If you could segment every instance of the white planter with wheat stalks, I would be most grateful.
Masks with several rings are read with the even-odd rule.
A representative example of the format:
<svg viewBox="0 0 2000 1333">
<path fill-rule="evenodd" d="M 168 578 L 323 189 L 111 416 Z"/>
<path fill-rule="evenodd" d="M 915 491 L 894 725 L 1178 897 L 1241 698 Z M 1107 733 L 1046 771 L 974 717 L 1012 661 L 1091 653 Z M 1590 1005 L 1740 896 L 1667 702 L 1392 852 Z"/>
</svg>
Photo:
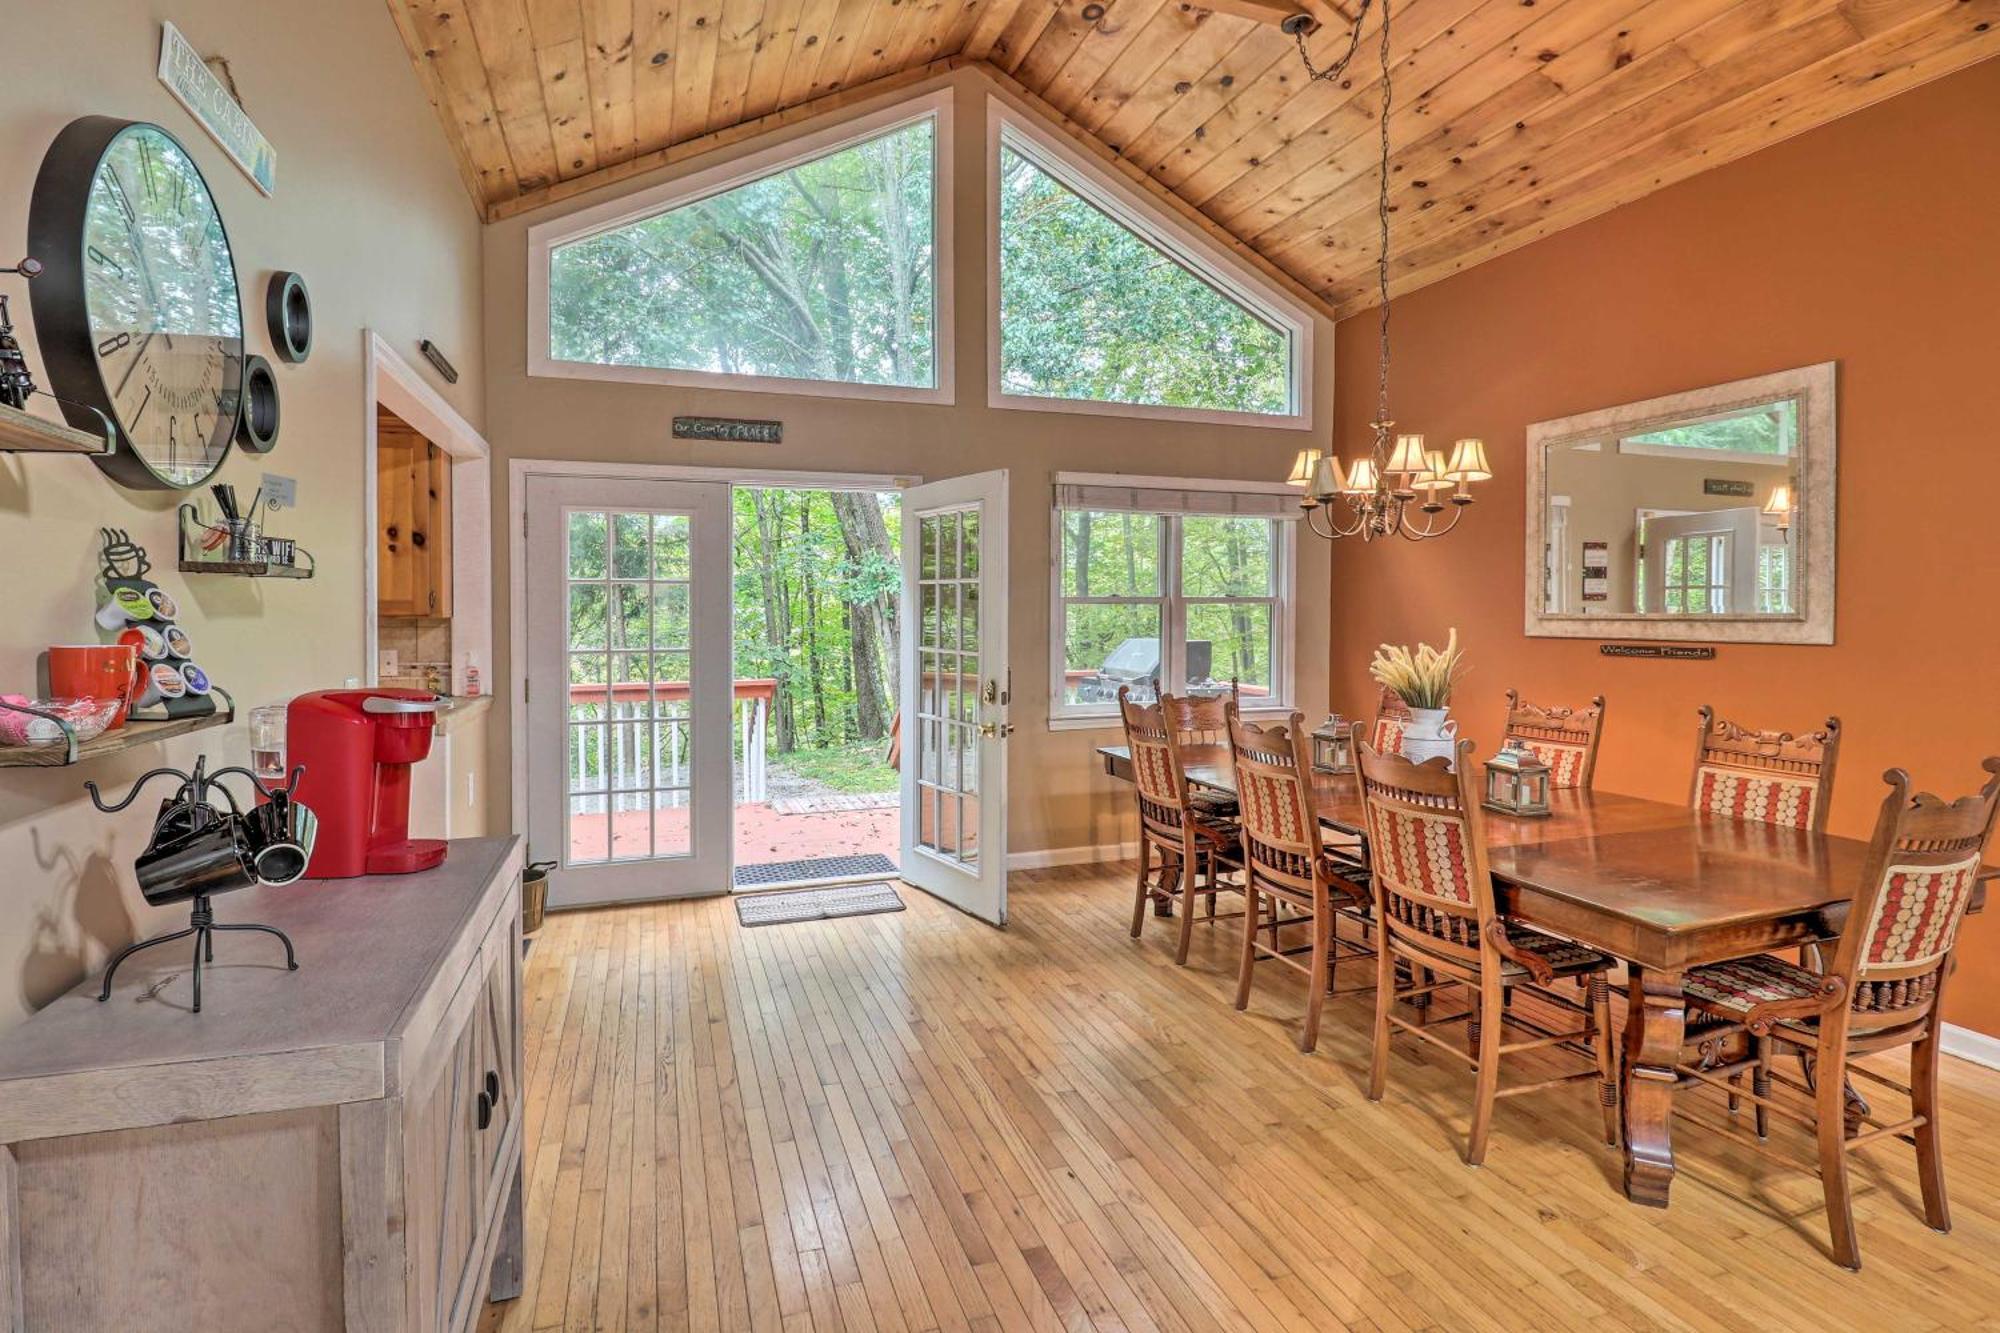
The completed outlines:
<svg viewBox="0 0 2000 1333">
<path fill-rule="evenodd" d="M 1440 757 L 1449 765 L 1453 762 L 1456 742 L 1456 721 L 1447 719 L 1450 694 L 1465 666 L 1454 627 L 1443 651 L 1421 642 L 1414 652 L 1406 646 L 1381 644 L 1370 666 L 1370 676 L 1396 693 L 1410 710 L 1411 720 L 1402 733 L 1400 747 L 1403 756 L 1416 764 Z"/>
</svg>

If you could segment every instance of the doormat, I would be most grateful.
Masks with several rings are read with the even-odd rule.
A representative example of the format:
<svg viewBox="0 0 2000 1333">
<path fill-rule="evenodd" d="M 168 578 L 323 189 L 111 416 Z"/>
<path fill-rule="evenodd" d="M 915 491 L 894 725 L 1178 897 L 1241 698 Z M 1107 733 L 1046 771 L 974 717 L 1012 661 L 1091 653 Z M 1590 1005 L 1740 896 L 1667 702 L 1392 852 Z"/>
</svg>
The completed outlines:
<svg viewBox="0 0 2000 1333">
<path fill-rule="evenodd" d="M 824 889 L 754 895 L 736 898 L 735 903 L 741 926 L 750 927 L 905 911 L 905 906 L 896 890 L 889 884 L 880 882 Z"/>
<path fill-rule="evenodd" d="M 899 868 L 890 857 L 876 853 L 787 861 L 735 867 L 733 877 L 734 887 L 745 888 L 868 875 L 894 875 Z"/>
</svg>

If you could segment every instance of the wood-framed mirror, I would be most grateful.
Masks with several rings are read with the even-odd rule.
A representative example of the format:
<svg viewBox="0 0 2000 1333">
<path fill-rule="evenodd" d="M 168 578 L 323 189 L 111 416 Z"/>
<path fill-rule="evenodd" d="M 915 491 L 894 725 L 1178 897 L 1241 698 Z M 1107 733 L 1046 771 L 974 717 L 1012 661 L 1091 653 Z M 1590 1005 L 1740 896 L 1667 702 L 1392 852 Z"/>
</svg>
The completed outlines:
<svg viewBox="0 0 2000 1333">
<path fill-rule="evenodd" d="M 1747 643 L 1832 644 L 1835 588 L 1836 363 L 1827 362 L 1529 425 L 1527 436 L 1526 632 L 1529 636 Z"/>
</svg>

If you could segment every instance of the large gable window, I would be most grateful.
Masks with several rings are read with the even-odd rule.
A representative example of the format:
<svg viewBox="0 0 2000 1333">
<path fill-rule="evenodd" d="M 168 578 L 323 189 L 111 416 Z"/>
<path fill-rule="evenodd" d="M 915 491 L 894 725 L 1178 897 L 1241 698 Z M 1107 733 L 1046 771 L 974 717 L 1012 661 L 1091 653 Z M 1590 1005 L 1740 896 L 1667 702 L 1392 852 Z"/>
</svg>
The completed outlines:
<svg viewBox="0 0 2000 1333">
<path fill-rule="evenodd" d="M 1310 321 L 1213 246 L 1159 217 L 1057 141 L 994 104 L 993 177 L 997 293 L 992 405 L 1287 426 L 1308 425 L 1305 380 L 1310 363 Z"/>
<path fill-rule="evenodd" d="M 908 105 L 665 187 L 535 229 L 530 242 L 535 352 L 533 373 L 948 401 L 949 354 L 939 335 L 950 330 L 940 280 L 946 103 L 927 98 L 918 111 Z"/>
</svg>

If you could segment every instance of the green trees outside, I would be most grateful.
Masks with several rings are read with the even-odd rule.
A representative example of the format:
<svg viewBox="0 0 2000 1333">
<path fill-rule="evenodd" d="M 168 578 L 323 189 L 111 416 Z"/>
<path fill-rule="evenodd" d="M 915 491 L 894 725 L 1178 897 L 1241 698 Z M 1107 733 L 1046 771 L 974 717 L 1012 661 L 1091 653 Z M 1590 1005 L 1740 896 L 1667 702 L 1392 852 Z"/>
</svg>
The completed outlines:
<svg viewBox="0 0 2000 1333">
<path fill-rule="evenodd" d="M 560 360 L 903 386 L 929 386 L 934 379 L 933 124 L 928 119 L 697 202 L 559 247 L 550 260 L 550 353 Z"/>
<path fill-rule="evenodd" d="M 1786 400 L 1715 418 L 1661 429 L 1625 437 L 1629 442 L 1698 450 L 1720 450 L 1769 455 L 1793 454 L 1797 447 L 1797 402 Z"/>
<path fill-rule="evenodd" d="M 1289 339 L 1078 195 L 1023 154 L 1003 143 L 1000 172 L 1002 385 L 1006 391 L 1031 395 L 1215 410 L 1278 413 L 1288 411 Z"/>
<path fill-rule="evenodd" d="M 898 497 L 892 494 L 738 488 L 734 493 L 735 597 L 735 668 L 738 678 L 776 678 L 777 694 L 771 721 L 771 747 L 778 755 L 885 740 L 897 707 L 900 573 Z"/>
</svg>

